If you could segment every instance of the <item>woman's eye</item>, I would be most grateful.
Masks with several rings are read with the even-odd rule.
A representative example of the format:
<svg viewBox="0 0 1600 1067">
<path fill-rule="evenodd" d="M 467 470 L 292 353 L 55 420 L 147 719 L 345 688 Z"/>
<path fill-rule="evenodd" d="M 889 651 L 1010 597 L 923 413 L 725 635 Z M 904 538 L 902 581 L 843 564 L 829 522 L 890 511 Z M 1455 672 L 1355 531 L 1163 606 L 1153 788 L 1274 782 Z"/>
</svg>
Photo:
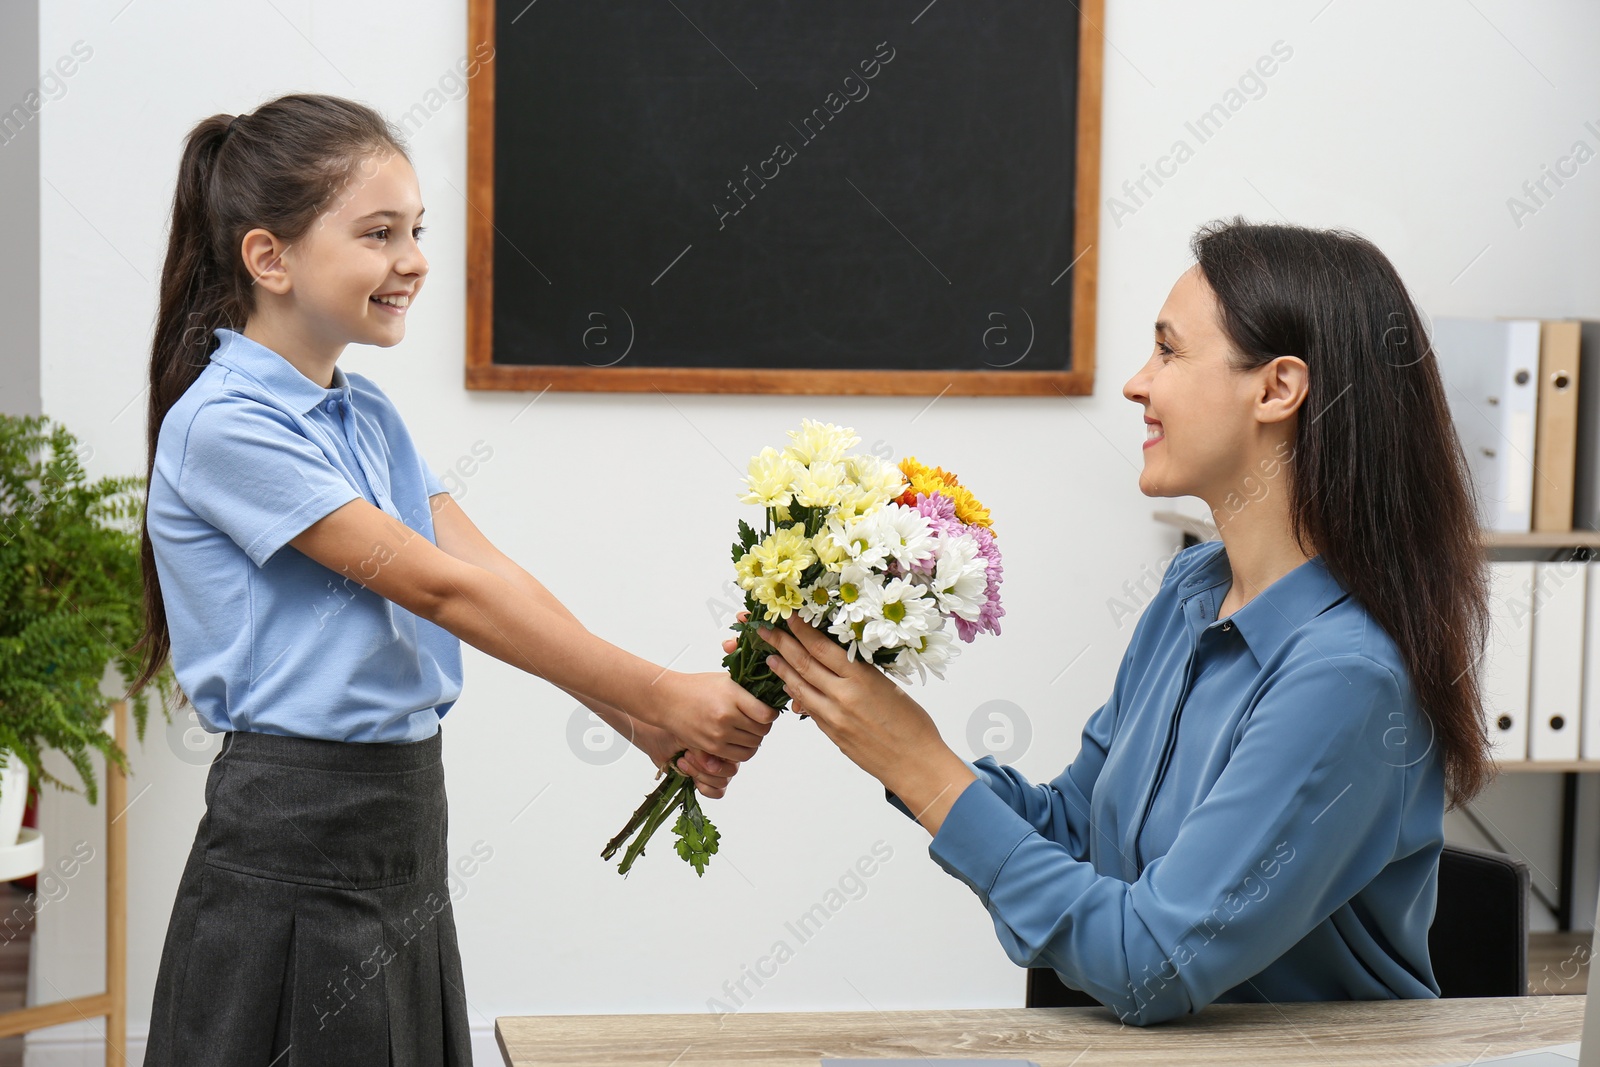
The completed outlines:
<svg viewBox="0 0 1600 1067">
<path fill-rule="evenodd" d="M 1156 346 L 1164 361 L 1175 353 L 1166 343 L 1157 341 Z"/>
<path fill-rule="evenodd" d="M 423 234 L 425 233 L 427 228 L 422 226 L 416 226 L 413 231 L 413 236 L 414 240 L 420 239 Z"/>
</svg>

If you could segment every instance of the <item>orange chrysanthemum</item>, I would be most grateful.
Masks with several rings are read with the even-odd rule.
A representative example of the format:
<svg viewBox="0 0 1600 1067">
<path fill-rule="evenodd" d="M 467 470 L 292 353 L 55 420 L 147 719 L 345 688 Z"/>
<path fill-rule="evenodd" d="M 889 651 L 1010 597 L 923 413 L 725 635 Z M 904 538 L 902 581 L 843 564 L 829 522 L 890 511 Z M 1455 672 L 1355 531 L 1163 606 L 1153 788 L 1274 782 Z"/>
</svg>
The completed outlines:
<svg viewBox="0 0 1600 1067">
<path fill-rule="evenodd" d="M 957 476 L 938 467 L 928 467 L 920 463 L 913 457 L 906 457 L 898 466 L 909 482 L 909 489 L 895 501 L 908 506 L 915 506 L 917 496 L 938 494 L 954 501 L 957 517 L 962 523 L 992 529 L 992 521 L 989 510 L 967 489 L 960 485 Z"/>
</svg>

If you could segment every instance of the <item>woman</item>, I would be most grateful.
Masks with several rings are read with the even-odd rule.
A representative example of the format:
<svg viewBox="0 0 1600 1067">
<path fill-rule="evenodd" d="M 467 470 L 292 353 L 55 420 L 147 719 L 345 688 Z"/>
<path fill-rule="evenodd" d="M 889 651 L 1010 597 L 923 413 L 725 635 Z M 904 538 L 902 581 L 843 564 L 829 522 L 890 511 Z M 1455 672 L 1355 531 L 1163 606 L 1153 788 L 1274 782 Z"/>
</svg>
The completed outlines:
<svg viewBox="0 0 1600 1067">
<path fill-rule="evenodd" d="M 1122 392 L 1143 409 L 1147 432 L 1140 488 L 1147 496 L 1201 496 L 1213 510 L 1222 539 L 1179 552 L 1137 625 L 1108 701 L 1087 720 L 1078 757 L 1051 783 L 1036 786 L 990 757 L 967 763 L 943 742 L 929 715 L 899 686 L 797 619 L 769 635 L 792 702 L 933 835 L 929 854 L 984 901 L 1005 951 L 1019 965 L 1049 967 L 1133 1024 L 1156 1023 L 1219 1001 L 1422 998 L 1439 995 L 1427 952 L 1445 809 L 1477 794 L 1491 773 L 1476 670 L 1487 627 L 1487 582 L 1471 485 L 1419 315 L 1392 265 L 1370 242 L 1348 233 L 1235 221 L 1203 227 L 1191 243 L 1197 263 L 1176 281 L 1156 321 L 1154 352 Z"/>
</svg>

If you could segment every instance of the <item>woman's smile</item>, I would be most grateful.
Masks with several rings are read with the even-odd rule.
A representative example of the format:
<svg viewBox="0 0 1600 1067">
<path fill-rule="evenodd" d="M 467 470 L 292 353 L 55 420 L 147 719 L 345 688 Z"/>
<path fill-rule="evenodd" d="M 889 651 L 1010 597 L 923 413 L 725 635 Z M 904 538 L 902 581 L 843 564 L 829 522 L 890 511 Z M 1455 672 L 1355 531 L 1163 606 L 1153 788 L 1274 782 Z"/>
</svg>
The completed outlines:
<svg viewBox="0 0 1600 1067">
<path fill-rule="evenodd" d="M 1164 428 L 1160 422 L 1146 416 L 1144 420 L 1146 424 L 1147 436 L 1142 448 L 1148 448 L 1164 439 Z"/>
</svg>

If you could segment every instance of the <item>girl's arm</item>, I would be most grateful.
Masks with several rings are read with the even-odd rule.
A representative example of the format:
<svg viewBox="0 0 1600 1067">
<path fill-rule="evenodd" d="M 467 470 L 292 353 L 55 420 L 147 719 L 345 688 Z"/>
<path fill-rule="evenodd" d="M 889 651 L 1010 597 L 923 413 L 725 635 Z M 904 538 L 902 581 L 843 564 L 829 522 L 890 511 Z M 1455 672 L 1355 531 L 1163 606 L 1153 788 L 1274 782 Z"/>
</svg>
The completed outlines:
<svg viewBox="0 0 1600 1067">
<path fill-rule="evenodd" d="M 531 598 L 577 623 L 576 617 L 541 582 L 496 547 L 469 518 L 449 493 L 439 493 L 429 498 L 437 547 L 454 557 L 498 574 Z M 561 687 L 644 753 L 659 767 L 685 745 L 662 729 L 640 721 L 617 708 L 579 692 Z M 692 749 L 678 762 L 678 769 L 696 779 L 699 791 L 715 799 L 724 795 L 728 781 L 737 770 L 738 764 Z"/>
<path fill-rule="evenodd" d="M 288 543 L 302 553 L 503 661 L 672 734 L 691 747 L 732 762 L 751 758 L 777 714 L 721 672 L 690 675 L 666 670 L 594 636 L 564 609 L 531 594 L 528 577 L 512 580 L 483 565 L 455 557 L 364 499 L 352 500 L 312 524 Z"/>
</svg>

